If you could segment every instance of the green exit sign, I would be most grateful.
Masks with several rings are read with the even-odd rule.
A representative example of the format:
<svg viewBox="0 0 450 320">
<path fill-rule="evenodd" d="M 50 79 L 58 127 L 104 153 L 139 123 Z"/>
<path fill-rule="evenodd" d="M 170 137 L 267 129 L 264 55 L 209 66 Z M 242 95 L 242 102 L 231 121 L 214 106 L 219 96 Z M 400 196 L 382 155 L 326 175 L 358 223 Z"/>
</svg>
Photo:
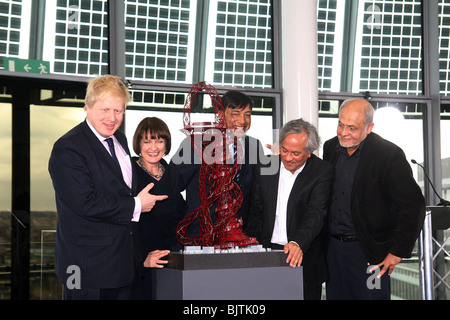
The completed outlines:
<svg viewBox="0 0 450 320">
<path fill-rule="evenodd" d="M 42 74 L 50 74 L 50 63 L 47 61 L 38 60 L 30 59 L 8 58 L 3 58 L 4 62 L 4 69 L 8 71 L 22 72 Z"/>
</svg>

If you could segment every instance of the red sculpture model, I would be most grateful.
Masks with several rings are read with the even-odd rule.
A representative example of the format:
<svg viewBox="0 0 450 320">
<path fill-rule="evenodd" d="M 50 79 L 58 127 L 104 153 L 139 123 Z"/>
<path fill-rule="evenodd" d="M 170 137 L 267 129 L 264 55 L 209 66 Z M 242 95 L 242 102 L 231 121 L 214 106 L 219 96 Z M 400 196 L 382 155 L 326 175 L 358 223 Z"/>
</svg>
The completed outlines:
<svg viewBox="0 0 450 320">
<path fill-rule="evenodd" d="M 238 148 L 242 148 L 241 143 L 231 135 L 232 131 L 227 126 L 224 116 L 224 108 L 219 95 L 214 87 L 204 82 L 199 82 L 192 87 L 185 101 L 183 116 L 184 131 L 191 139 L 191 146 L 202 160 L 199 178 L 199 185 L 201 201 L 201 205 L 191 213 L 186 216 L 177 226 L 177 240 L 185 246 L 213 246 L 217 249 L 221 249 L 258 244 L 255 238 L 247 236 L 242 229 L 242 219 L 238 218 L 236 214 L 242 203 L 242 192 L 237 183 L 233 180 L 240 167 L 243 152 L 237 152 L 238 156 L 234 164 L 227 163 L 227 150 L 231 142 Z M 209 94 L 215 114 L 215 122 L 203 122 L 191 124 L 190 114 L 195 96 L 204 90 Z M 188 237 L 186 233 L 188 228 L 198 218 L 200 226 L 199 233 L 195 238 Z M 213 224 L 210 213 L 210 206 L 217 201 L 217 207 L 215 211 L 218 220 Z M 205 153 L 205 148 L 210 151 Z"/>
</svg>

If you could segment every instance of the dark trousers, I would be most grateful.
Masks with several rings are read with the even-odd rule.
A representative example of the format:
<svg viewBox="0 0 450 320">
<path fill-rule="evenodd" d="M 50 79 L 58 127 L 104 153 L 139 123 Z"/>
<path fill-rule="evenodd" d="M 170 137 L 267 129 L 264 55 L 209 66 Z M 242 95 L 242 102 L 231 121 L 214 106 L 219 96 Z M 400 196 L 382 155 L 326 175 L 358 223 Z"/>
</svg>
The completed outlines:
<svg viewBox="0 0 450 320">
<path fill-rule="evenodd" d="M 304 287 L 304 300 L 321 300 L 322 294 L 322 285 L 320 285 L 313 288 L 308 288 Z"/>
<path fill-rule="evenodd" d="M 69 289 L 64 285 L 64 296 L 65 300 L 128 300 L 132 298 L 132 285 L 120 288 L 89 288 L 73 289 Z"/>
<path fill-rule="evenodd" d="M 358 241 L 344 242 L 329 236 L 327 255 L 327 261 L 329 273 L 329 277 L 326 286 L 326 300 L 390 300 L 390 277 L 386 272 L 379 280 L 375 277 L 381 269 L 376 270 L 372 273 L 368 270 L 370 267 L 365 256 L 362 251 Z"/>
</svg>

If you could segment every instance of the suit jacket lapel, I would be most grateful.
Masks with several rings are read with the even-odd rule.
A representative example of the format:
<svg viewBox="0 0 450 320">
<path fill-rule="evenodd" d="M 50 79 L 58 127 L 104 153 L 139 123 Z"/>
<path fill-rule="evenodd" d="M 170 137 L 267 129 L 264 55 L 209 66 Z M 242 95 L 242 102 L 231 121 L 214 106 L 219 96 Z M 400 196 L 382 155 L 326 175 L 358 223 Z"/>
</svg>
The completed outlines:
<svg viewBox="0 0 450 320">
<path fill-rule="evenodd" d="M 88 142 L 94 150 L 96 155 L 103 161 L 108 164 L 111 163 L 111 164 L 112 165 L 108 167 L 114 168 L 114 164 L 112 159 L 110 155 L 103 144 L 92 131 L 85 120 L 82 125 L 82 129 L 88 141 Z"/>
<path fill-rule="evenodd" d="M 121 145 L 123 149 L 124 149 L 128 156 L 130 156 L 130 153 L 127 142 L 126 137 L 122 132 L 116 131 L 116 133 L 114 135 Z"/>
<path fill-rule="evenodd" d="M 100 161 L 106 165 L 113 173 L 119 177 L 121 182 L 126 186 L 122 173 L 117 166 L 109 153 L 103 144 L 92 131 L 85 120 L 82 124 L 84 124 L 81 127 L 89 143 L 94 150 L 96 155 L 98 155 Z M 123 137 L 119 137 L 115 135 L 118 140 L 129 155 L 129 151 L 127 146 L 123 144 Z"/>
<path fill-rule="evenodd" d="M 311 165 L 312 157 L 316 157 L 312 153 L 311 156 L 307 161 L 304 168 L 303 169 L 298 175 L 294 183 L 289 196 L 287 208 L 287 218 L 286 216 L 287 224 L 287 230 L 289 230 L 288 226 L 289 227 L 292 216 L 295 212 L 294 207 L 295 209 L 295 199 L 296 199 L 295 195 L 298 195 L 300 191 L 304 186 L 307 183 Z"/>
<path fill-rule="evenodd" d="M 126 137 L 122 132 L 118 131 L 113 135 L 117 138 L 117 139 L 126 153 L 129 157 L 131 162 L 134 160 L 131 157 L 131 156 Z M 135 171 L 135 167 L 132 162 L 131 164 L 132 176 L 132 188 L 133 194 L 137 194 L 138 191 L 141 191 L 137 189 L 137 182 L 135 178 L 133 177 L 136 177 Z M 122 173 L 120 173 L 122 177 L 122 181 L 124 181 L 125 185 L 126 185 L 125 181 L 123 179 Z"/>
<path fill-rule="evenodd" d="M 276 212 L 277 204 L 278 192 L 279 178 L 279 174 L 280 170 L 281 160 L 279 160 L 278 163 L 278 169 L 275 174 L 272 175 L 268 175 L 267 184 L 272 187 L 271 188 L 270 193 L 263 196 L 268 197 L 268 201 L 264 201 L 270 206 L 266 212 Z M 269 214 L 269 217 L 268 215 L 269 220 L 270 230 L 273 230 L 275 222 L 276 215 L 274 214 Z"/>
<path fill-rule="evenodd" d="M 366 168 L 371 168 L 369 164 L 372 160 L 374 158 L 373 153 L 374 150 L 371 146 L 371 141 L 373 140 L 375 133 L 370 133 L 366 138 L 363 148 L 359 151 L 361 152 L 360 157 L 357 168 L 355 173 L 354 180 L 352 188 L 353 195 L 358 189 L 359 191 L 359 186 L 362 180 L 368 173 Z"/>
<path fill-rule="evenodd" d="M 337 137 L 335 137 L 333 141 L 333 143 L 331 143 L 329 148 L 330 158 L 328 159 L 330 163 L 334 166 L 335 166 L 337 161 L 338 155 L 338 153 L 336 149 L 339 143 L 339 141 Z"/>
<path fill-rule="evenodd" d="M 244 156 L 244 160 L 241 166 L 240 167 L 240 175 L 242 176 L 246 176 L 247 172 L 249 169 L 249 153 L 250 148 L 249 143 L 250 141 L 248 136 L 245 136 L 243 141 L 243 145 L 244 149 L 243 148 Z"/>
</svg>

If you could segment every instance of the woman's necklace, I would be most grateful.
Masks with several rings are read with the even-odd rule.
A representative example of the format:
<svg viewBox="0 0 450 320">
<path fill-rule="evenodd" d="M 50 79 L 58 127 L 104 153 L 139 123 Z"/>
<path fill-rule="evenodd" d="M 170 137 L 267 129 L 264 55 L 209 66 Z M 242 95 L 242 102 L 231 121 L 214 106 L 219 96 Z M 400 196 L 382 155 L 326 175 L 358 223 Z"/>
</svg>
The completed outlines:
<svg viewBox="0 0 450 320">
<path fill-rule="evenodd" d="M 148 174 L 157 180 L 159 180 L 162 176 L 164 172 L 164 167 L 160 162 L 159 165 L 159 173 L 155 175 L 153 174 L 145 168 L 142 161 L 142 157 L 140 157 L 138 161 L 139 166 Z"/>
</svg>

